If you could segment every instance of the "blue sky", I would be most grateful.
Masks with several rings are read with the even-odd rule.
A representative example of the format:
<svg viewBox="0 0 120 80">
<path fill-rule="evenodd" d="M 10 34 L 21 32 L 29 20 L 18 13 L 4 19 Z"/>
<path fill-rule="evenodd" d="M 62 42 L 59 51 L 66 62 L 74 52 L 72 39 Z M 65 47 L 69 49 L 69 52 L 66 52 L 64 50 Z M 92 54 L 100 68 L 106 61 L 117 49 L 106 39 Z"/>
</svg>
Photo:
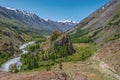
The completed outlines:
<svg viewBox="0 0 120 80">
<path fill-rule="evenodd" d="M 0 0 L 0 5 L 6 7 L 10 7 L 15 8 L 21 10 L 23 10 L 37 14 L 38 16 L 44 19 L 49 19 L 57 21 L 62 20 L 71 20 L 79 22 L 80 21 L 89 15 L 94 11 L 96 10 L 109 1 L 110 0 Z"/>
</svg>

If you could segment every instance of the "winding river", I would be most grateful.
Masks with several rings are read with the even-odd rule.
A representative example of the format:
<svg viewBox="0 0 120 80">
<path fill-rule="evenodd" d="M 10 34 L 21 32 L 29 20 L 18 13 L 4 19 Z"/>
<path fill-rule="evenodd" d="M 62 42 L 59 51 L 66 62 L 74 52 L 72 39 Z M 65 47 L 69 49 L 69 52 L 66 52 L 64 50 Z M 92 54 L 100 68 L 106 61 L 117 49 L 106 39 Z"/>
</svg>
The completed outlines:
<svg viewBox="0 0 120 80">
<path fill-rule="evenodd" d="M 5 71 L 9 72 L 10 70 L 10 66 L 15 65 L 16 65 L 19 70 L 21 66 L 22 65 L 20 61 L 21 55 L 23 54 L 27 54 L 29 52 L 26 50 L 25 49 L 27 46 L 35 43 L 35 41 L 31 41 L 31 42 L 26 43 L 20 46 L 19 49 L 23 51 L 22 52 L 19 56 L 19 57 L 14 58 L 9 60 L 3 64 L 2 65 L 0 68 L 0 71 Z"/>
</svg>

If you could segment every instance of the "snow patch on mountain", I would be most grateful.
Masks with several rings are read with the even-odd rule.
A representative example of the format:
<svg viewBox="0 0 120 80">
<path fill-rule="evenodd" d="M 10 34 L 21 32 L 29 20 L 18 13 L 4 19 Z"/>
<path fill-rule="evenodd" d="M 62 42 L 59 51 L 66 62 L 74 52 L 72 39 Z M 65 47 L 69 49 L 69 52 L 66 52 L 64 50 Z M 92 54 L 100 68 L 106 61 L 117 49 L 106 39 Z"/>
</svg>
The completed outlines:
<svg viewBox="0 0 120 80">
<path fill-rule="evenodd" d="M 15 8 L 5 7 L 10 10 L 15 10 L 13 11 L 17 10 Z"/>
<path fill-rule="evenodd" d="M 57 22 L 68 23 L 78 23 L 76 21 L 66 20 L 62 20 Z"/>
</svg>

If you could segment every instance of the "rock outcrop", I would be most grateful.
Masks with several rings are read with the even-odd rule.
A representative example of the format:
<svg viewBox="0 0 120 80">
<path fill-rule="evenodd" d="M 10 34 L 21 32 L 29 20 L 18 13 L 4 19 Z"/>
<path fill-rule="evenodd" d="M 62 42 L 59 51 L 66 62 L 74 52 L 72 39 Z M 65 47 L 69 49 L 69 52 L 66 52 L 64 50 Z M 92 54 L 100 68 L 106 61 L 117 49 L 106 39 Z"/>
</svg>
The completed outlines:
<svg viewBox="0 0 120 80">
<path fill-rule="evenodd" d="M 72 45 L 69 35 L 66 34 L 58 31 L 54 31 L 50 37 L 43 43 L 42 42 L 41 49 L 46 52 L 51 52 L 49 53 L 56 51 L 56 53 L 58 53 L 63 54 L 63 53 L 67 55 L 73 54 L 75 51 Z"/>
</svg>

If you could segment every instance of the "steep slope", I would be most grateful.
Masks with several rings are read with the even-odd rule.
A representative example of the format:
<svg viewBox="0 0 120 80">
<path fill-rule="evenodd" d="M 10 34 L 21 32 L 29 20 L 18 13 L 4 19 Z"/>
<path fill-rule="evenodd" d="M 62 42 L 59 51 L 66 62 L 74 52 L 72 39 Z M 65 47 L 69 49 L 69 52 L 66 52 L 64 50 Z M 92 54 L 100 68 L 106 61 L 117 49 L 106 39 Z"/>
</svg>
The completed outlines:
<svg viewBox="0 0 120 80">
<path fill-rule="evenodd" d="M 10 58 L 20 53 L 18 46 L 19 45 L 24 42 L 24 39 L 17 33 L 12 30 L 12 27 L 11 29 L 9 24 L 9 26 L 6 24 L 4 24 L 0 23 L 0 65 L 4 62 L 8 60 Z"/>
<path fill-rule="evenodd" d="M 73 42 L 82 43 L 86 43 L 93 42 L 95 45 L 97 51 L 95 57 L 96 58 L 100 61 L 105 62 L 102 65 L 103 68 L 105 65 L 109 65 L 106 67 L 113 72 L 118 74 L 119 77 L 120 73 L 120 67 L 119 63 L 120 59 L 119 57 L 120 53 L 120 48 L 119 50 L 120 44 L 119 46 L 120 32 L 120 0 L 112 0 L 102 7 L 86 18 L 81 22 L 74 28 L 66 32 L 66 33 L 70 33 L 71 39 L 72 37 Z M 87 41 L 82 42 L 81 39 Z"/>
<path fill-rule="evenodd" d="M 52 31 L 57 30 L 61 31 L 65 31 L 71 28 L 77 24 L 72 22 L 67 22 L 63 23 L 65 22 L 60 22 L 49 20 L 45 20 L 40 18 L 35 14 L 29 12 L 23 11 L 18 10 L 13 8 L 10 8 L 6 7 L 8 8 L 2 7 L 0 5 L 0 18 L 1 18 L 9 20 L 13 20 L 17 22 L 15 23 L 18 23 L 22 25 L 25 24 L 23 25 L 28 25 L 30 27 L 42 30 L 47 30 Z"/>
<path fill-rule="evenodd" d="M 71 32 L 73 33 L 71 33 L 72 35 L 73 36 L 78 37 L 86 35 L 92 38 L 95 43 L 99 43 L 100 44 L 105 43 L 106 40 L 107 42 L 107 40 L 115 35 L 117 35 L 119 32 L 119 14 L 120 16 L 119 9 L 120 1 L 118 0 L 111 0 L 111 1 L 101 8 L 92 14 L 81 22 L 74 28 L 68 31 L 67 32 L 67 33 Z"/>
<path fill-rule="evenodd" d="M 33 40 L 37 42 L 37 41 L 41 41 L 46 38 L 42 37 L 46 34 L 46 32 L 34 29 L 35 28 L 30 28 L 26 26 L 23 26 L 14 22 L 14 21 L 0 19 L 0 65 L 4 62 L 11 58 L 16 56 L 22 52 L 19 50 L 19 46 L 24 43 L 29 41 Z M 39 40 L 38 38 L 39 36 Z"/>
<path fill-rule="evenodd" d="M 15 53 L 14 49 L 17 44 L 21 44 L 19 43 L 24 41 L 24 40 L 20 35 L 13 31 L 8 27 L 4 26 L 6 25 L 2 26 L 1 25 L 0 23 L 0 44 L 1 42 L 0 47 L 0 53 L 5 52 L 7 53 L 8 49 L 13 55 Z"/>
<path fill-rule="evenodd" d="M 68 32 L 66 33 L 72 32 L 78 29 L 81 30 L 79 29 L 86 30 L 86 29 L 90 31 L 91 31 L 104 27 L 105 23 L 107 23 L 107 21 L 111 19 L 113 17 L 117 10 L 116 11 L 116 7 L 118 10 L 120 8 L 117 8 L 117 7 L 120 3 L 120 1 L 118 0 L 112 0 L 110 1 L 106 4 L 96 11 L 94 12 L 90 15 L 84 19 L 77 25 L 73 28 L 65 32 Z"/>
</svg>

